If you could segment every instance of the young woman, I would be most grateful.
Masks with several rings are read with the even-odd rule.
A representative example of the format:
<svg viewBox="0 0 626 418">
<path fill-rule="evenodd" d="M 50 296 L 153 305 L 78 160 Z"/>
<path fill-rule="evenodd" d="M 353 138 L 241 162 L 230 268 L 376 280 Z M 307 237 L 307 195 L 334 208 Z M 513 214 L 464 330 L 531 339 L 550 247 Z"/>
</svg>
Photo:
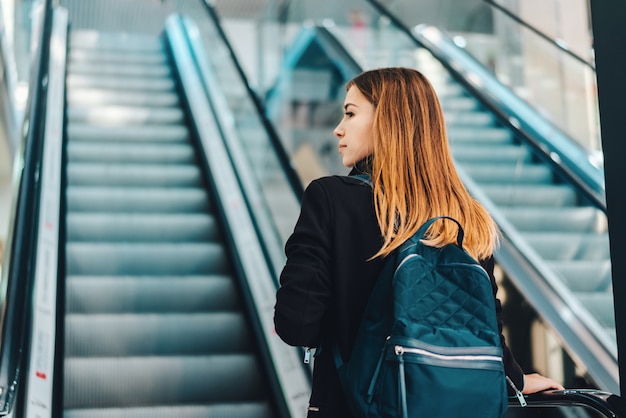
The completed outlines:
<svg viewBox="0 0 626 418">
<path fill-rule="evenodd" d="M 497 227 L 484 208 L 468 194 L 456 172 L 448 145 L 443 114 L 437 97 L 429 81 L 416 70 L 404 68 L 383 68 L 362 73 L 347 84 L 343 118 L 334 131 L 343 164 L 352 168 L 351 174 L 368 173 L 372 180 L 372 187 L 351 176 L 330 176 L 313 181 L 306 189 L 298 222 L 286 245 L 287 262 L 281 275 L 275 310 L 276 331 L 285 342 L 295 346 L 318 347 L 321 341 L 337 341 L 343 358 L 349 357 L 367 300 L 387 256 L 413 234 L 429 218 L 440 215 L 452 216 L 461 222 L 465 231 L 465 249 L 484 266 L 491 277 L 495 296 L 497 289 L 493 275 L 494 261 L 492 256 L 498 237 Z M 350 417 L 330 350 L 320 350 L 315 359 L 309 417 Z M 506 373 L 525 394 L 548 389 L 563 389 L 560 384 L 537 374 L 524 375 L 501 337 Z M 451 222 L 436 222 L 429 231 L 429 245 L 438 246 L 456 241 L 457 227 Z M 498 315 L 501 310 L 500 302 L 496 300 Z"/>
</svg>

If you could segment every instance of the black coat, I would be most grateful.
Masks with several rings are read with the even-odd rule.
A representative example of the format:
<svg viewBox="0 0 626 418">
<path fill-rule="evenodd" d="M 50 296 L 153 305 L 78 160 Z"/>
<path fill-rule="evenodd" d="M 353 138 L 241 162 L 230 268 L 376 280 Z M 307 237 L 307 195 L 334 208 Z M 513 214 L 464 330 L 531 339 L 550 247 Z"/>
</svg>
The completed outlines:
<svg viewBox="0 0 626 418">
<path fill-rule="evenodd" d="M 382 239 L 374 211 L 373 196 L 370 186 L 357 179 L 340 176 L 331 176 L 313 181 L 306 189 L 302 202 L 301 213 L 292 235 L 286 243 L 287 262 L 281 274 L 274 319 L 277 333 L 287 343 L 294 346 L 317 347 L 322 340 L 336 339 L 344 358 L 349 357 L 364 309 L 373 286 L 384 263 L 384 259 L 367 260 L 382 246 Z M 350 417 L 342 392 L 330 350 L 321 349 L 316 354 L 309 417 Z M 504 350 L 504 360 L 506 373 L 520 389 L 523 385 L 523 374 L 501 337 Z M 491 276 L 495 295 L 497 288 L 493 274 L 493 257 L 481 263 Z M 496 300 L 498 315 L 501 310 L 500 302 Z"/>
</svg>

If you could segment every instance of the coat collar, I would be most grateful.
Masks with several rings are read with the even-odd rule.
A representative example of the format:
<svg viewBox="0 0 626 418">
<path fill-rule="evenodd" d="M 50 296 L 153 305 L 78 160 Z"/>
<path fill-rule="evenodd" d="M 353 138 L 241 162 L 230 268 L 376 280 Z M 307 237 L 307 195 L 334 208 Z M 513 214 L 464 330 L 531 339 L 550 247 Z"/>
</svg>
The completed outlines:
<svg viewBox="0 0 626 418">
<path fill-rule="evenodd" d="M 350 176 L 360 174 L 367 174 L 371 175 L 372 171 L 372 156 L 369 156 L 365 158 L 356 163 L 354 167 L 351 170 L 349 174 Z"/>
</svg>

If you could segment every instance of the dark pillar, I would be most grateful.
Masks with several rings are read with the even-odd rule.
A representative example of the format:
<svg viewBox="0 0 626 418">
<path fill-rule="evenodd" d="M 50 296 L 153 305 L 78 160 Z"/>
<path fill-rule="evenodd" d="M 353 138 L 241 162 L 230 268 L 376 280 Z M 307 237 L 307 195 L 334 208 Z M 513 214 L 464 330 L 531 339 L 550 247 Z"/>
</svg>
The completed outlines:
<svg viewBox="0 0 626 418">
<path fill-rule="evenodd" d="M 605 177 L 612 270 L 618 349 L 620 388 L 621 394 L 626 394 L 626 238 L 626 187 L 624 181 L 626 174 L 626 134 L 626 50 L 626 2 L 619 0 L 590 0 L 598 87 L 601 132 L 605 163 Z"/>
</svg>

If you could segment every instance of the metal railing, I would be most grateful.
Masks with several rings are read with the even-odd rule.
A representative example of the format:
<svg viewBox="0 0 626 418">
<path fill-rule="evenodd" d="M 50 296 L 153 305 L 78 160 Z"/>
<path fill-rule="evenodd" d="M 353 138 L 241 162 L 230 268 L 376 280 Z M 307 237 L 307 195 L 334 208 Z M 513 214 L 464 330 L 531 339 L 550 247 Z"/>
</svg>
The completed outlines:
<svg viewBox="0 0 626 418">
<path fill-rule="evenodd" d="M 52 0 L 47 0 L 41 6 L 39 24 L 32 33 L 36 39 L 37 51 L 32 61 L 28 100 L 14 167 L 14 194 L 10 225 L 4 264 L 0 281 L 0 330 L 1 334 L 0 347 L 0 415 L 6 415 L 12 410 L 18 385 L 23 377 L 24 353 L 29 342 L 29 337 L 31 298 L 36 262 L 37 235 L 39 227 L 39 203 L 41 188 L 41 164 L 44 134 L 44 118 L 46 111 L 50 46 L 49 41 L 52 28 Z"/>
</svg>

